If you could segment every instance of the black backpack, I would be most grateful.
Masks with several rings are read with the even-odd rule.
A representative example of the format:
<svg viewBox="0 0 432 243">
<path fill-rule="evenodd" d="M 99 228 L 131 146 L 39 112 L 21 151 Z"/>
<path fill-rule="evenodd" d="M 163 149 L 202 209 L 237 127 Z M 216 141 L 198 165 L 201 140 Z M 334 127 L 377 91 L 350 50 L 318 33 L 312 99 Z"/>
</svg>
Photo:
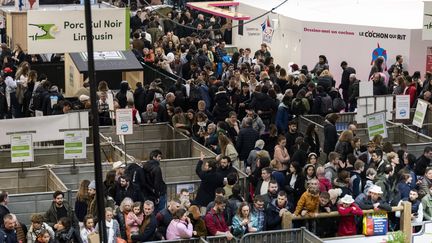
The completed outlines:
<svg viewBox="0 0 432 243">
<path fill-rule="evenodd" d="M 344 109 L 346 108 L 346 104 L 344 100 L 342 98 L 338 97 L 337 96 L 334 100 L 333 98 L 333 105 L 332 103 L 333 109 L 335 112 L 339 112 Z"/>
<path fill-rule="evenodd" d="M 326 96 L 320 96 L 321 103 L 320 110 L 322 111 L 320 111 L 322 115 L 326 115 L 333 112 L 333 105 L 332 98 L 328 95 L 324 95 Z"/>
<path fill-rule="evenodd" d="M 306 110 L 306 108 L 304 104 L 303 105 L 303 100 L 300 98 L 295 98 L 292 102 L 291 110 L 294 115 L 301 115 L 305 114 Z"/>
</svg>

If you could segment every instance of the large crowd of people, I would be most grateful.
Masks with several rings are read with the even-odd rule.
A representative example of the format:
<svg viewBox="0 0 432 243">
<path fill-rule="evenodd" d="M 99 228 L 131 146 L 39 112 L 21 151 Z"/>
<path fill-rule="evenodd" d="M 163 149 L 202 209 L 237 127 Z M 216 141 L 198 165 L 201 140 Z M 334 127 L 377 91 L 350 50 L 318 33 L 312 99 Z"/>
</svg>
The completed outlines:
<svg viewBox="0 0 432 243">
<path fill-rule="evenodd" d="M 132 108 L 135 123 L 168 122 L 175 128 L 213 151 L 218 156 L 213 160 L 204 160 L 204 154 L 197 163 L 195 172 L 202 182 L 195 193 L 184 189 L 174 197 L 168 196 L 160 167 L 161 151 L 157 150 L 150 153 L 149 160 L 141 164 L 113 163 L 113 170 L 107 173 L 104 188 L 105 208 L 106 233 L 110 243 L 121 239 L 130 242 L 212 236 L 221 236 L 231 239 L 249 233 L 283 228 L 283 217 L 289 213 L 303 217 L 337 210 L 342 217 L 295 220 L 293 227 L 305 226 L 320 237 L 344 236 L 361 233 L 357 223 L 364 208 L 389 211 L 389 229 L 398 230 L 398 213 L 391 213 L 391 207 L 408 200 L 412 205 L 412 222 L 432 220 L 432 147 L 425 147 L 423 155 L 417 159 L 403 143 L 397 152 L 390 141 L 385 141 L 378 135 L 370 141 L 362 141 L 356 134 L 356 122 L 351 122 L 346 130 L 338 134 L 336 127 L 340 112 L 355 111 L 360 81 L 356 77 L 356 70 L 345 62 L 340 63 L 343 70 L 340 80 L 332 75 L 326 56 L 320 55 L 313 69 L 295 64 L 285 67 L 273 63 L 270 46 L 264 43 L 255 50 L 241 48 L 229 57 L 225 45 L 231 43 L 231 22 L 223 18 L 185 10 L 171 12 L 164 16 L 158 13 L 139 9 L 131 19 L 132 50 L 138 58 L 149 65 L 177 76 L 177 81 L 166 88 L 158 78 L 149 84 L 138 83 L 133 91 L 126 80 L 121 82 L 119 91 L 110 90 L 106 81 L 99 81 L 98 94 L 99 124 L 112 125 L 115 121 L 110 113 L 107 99 L 112 94 L 116 108 Z M 80 185 L 74 206 L 68 205 L 62 192 L 54 192 L 52 204 L 45 214 L 32 215 L 29 229 L 8 209 L 8 192 L 0 192 L 0 242 L 88 242 L 88 237 L 98 231 L 96 224 L 98 218 L 95 181 L 83 180 Z M 72 109 L 86 109 L 90 107 L 88 82 L 76 93 L 78 100 L 74 103 L 64 99 L 57 86 L 53 85 L 46 76 L 31 70 L 32 63 L 40 59 L 38 55 L 26 56 L 17 44 L 13 51 L 3 44 L 0 59 L 3 71 L 0 83 L 0 119 L 6 119 L 35 116 L 38 111 L 45 115 L 65 114 Z M 419 97 L 428 101 L 432 98 L 431 73 L 426 73 L 423 80 L 419 72 L 410 73 L 404 69 L 403 56 L 397 56 L 396 61 L 387 71 L 383 68 L 383 59 L 378 58 L 372 67 L 369 81 L 373 82 L 373 94 L 409 94 L 412 108 Z M 298 131 L 298 115 L 315 114 L 325 117 L 323 147 L 313 124 L 309 126 L 304 134 Z M 247 174 L 247 184 L 240 183 L 239 170 Z"/>
</svg>

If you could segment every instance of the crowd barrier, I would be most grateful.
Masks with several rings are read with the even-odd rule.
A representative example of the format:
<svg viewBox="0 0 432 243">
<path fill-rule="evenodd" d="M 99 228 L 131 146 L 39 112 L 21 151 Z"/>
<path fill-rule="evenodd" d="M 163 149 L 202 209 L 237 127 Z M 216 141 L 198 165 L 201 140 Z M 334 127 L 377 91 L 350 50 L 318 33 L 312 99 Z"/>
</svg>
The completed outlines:
<svg viewBox="0 0 432 243">
<path fill-rule="evenodd" d="M 51 164 L 55 165 L 60 164 L 71 164 L 74 162 L 71 160 L 64 160 L 64 146 L 51 146 L 49 147 L 34 147 L 34 162 L 16 163 L 11 163 L 10 149 L 0 149 L 0 159 L 3 163 L 0 164 L 0 169 L 14 168 L 29 167 L 35 167 L 42 166 L 47 164 Z M 101 157 L 103 162 L 120 160 L 122 158 L 120 154 L 110 145 L 105 143 L 101 143 Z M 87 159 L 76 159 L 75 162 L 78 163 L 93 163 L 93 145 L 87 145 Z"/>
<path fill-rule="evenodd" d="M 384 141 L 389 141 L 393 143 L 395 150 L 399 149 L 401 143 L 406 143 L 408 146 L 408 151 L 412 153 L 418 157 L 423 154 L 423 150 L 425 146 L 432 146 L 432 138 L 420 133 L 405 125 L 401 123 L 396 123 L 389 121 L 387 123 L 387 128 L 388 138 L 384 139 Z M 305 135 L 307 127 L 311 124 L 315 124 L 320 142 L 321 147 L 323 147 L 325 138 L 324 135 L 324 124 L 325 118 L 318 115 L 307 115 L 298 117 L 298 130 Z M 362 144 L 366 144 L 369 140 L 368 131 L 364 124 L 357 126 L 356 136 L 361 139 Z M 340 125 L 339 128 L 343 127 L 345 130 L 348 126 L 349 120 L 355 116 L 355 113 L 340 113 L 342 121 L 345 125 Z"/>
<path fill-rule="evenodd" d="M 225 236 L 209 236 L 205 238 L 201 237 L 202 238 L 181 239 L 177 240 L 151 241 L 151 243 L 256 243 L 260 242 L 265 243 L 323 243 L 323 241 L 317 237 L 312 233 L 302 226 L 301 228 L 269 231 L 259 232 L 253 233 L 249 233 L 245 235 L 240 238 L 234 238 L 231 240 L 229 242 Z"/>
<path fill-rule="evenodd" d="M 30 223 L 30 216 L 34 213 L 45 213 L 50 206 L 53 200 L 53 192 L 59 190 L 67 193 L 68 189 L 60 179 L 50 168 L 25 168 L 24 170 L 16 169 L 5 169 L 0 172 L 0 184 L 3 190 L 7 191 L 9 194 L 9 201 L 8 206 L 11 212 L 17 215 L 18 219 L 23 223 L 27 225 Z M 65 200 L 69 200 L 68 195 L 65 195 Z"/>
<path fill-rule="evenodd" d="M 405 233 L 406 238 L 406 242 L 411 242 L 408 240 L 412 238 L 412 233 L 411 210 L 411 203 L 405 201 L 400 204 L 402 206 L 392 207 L 392 212 L 401 211 L 400 224 L 400 230 Z M 284 214 L 284 222 L 288 225 L 292 225 L 292 221 L 300 220 L 315 219 L 323 218 L 338 217 L 342 217 L 337 211 L 333 211 L 329 213 L 318 213 L 317 215 L 309 216 L 301 216 L 293 215 L 289 212 Z M 373 209 L 369 210 L 363 210 L 363 215 L 375 213 L 380 212 L 385 212 L 383 211 L 376 211 Z M 335 237 L 331 239 L 341 239 L 341 237 Z"/>
</svg>

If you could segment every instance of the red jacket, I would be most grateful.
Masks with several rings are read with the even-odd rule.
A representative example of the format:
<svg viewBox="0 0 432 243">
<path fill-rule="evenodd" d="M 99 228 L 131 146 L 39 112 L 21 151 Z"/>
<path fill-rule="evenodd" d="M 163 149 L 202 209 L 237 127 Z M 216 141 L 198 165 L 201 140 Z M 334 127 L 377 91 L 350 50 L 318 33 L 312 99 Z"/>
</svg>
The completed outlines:
<svg viewBox="0 0 432 243">
<path fill-rule="evenodd" d="M 205 215 L 204 221 L 208 231 L 209 235 L 214 236 L 215 236 L 217 231 L 221 232 L 225 232 L 229 231 L 229 229 L 225 221 L 223 214 L 217 214 L 213 208 Z"/>
<path fill-rule="evenodd" d="M 416 84 L 414 83 L 413 82 L 410 86 L 409 85 L 405 91 L 405 95 L 410 95 L 410 107 L 413 107 L 415 99 L 416 99 Z"/>
<path fill-rule="evenodd" d="M 340 219 L 338 231 L 338 236 L 343 236 L 356 235 L 357 231 L 355 219 L 355 215 L 363 215 L 363 213 L 361 209 L 354 203 L 352 203 L 350 207 L 346 208 L 343 207 L 342 204 L 338 205 L 338 211 L 341 216 Z M 354 214 L 352 215 L 347 215 L 349 214 Z"/>
<path fill-rule="evenodd" d="M 319 183 L 320 192 L 324 192 L 324 191 L 326 192 L 331 189 L 332 189 L 332 185 L 330 181 L 325 177 L 320 177 L 319 179 L 318 177 Z"/>
</svg>

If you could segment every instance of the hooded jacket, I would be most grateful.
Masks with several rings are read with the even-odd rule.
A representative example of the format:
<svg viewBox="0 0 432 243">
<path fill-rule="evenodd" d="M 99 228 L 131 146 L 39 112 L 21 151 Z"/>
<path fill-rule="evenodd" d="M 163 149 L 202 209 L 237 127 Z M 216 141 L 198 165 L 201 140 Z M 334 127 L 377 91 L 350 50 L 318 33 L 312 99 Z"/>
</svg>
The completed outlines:
<svg viewBox="0 0 432 243">
<path fill-rule="evenodd" d="M 363 215 L 363 213 L 361 209 L 354 203 L 353 203 L 347 208 L 343 207 L 342 204 L 338 205 L 338 211 L 341 216 L 340 219 L 338 230 L 338 236 L 344 236 L 355 235 L 357 232 L 356 222 L 355 219 L 355 215 L 359 215 L 359 216 Z M 348 215 L 348 214 L 352 214 L 353 215 Z"/>
<path fill-rule="evenodd" d="M 144 199 L 147 199 L 156 201 L 160 196 L 166 195 L 167 191 L 167 187 L 163 179 L 162 172 L 160 166 L 160 162 L 155 160 L 150 160 L 144 164 L 142 170 L 143 168 L 143 179 L 141 179 L 142 184 L 141 185 L 141 189 L 143 193 Z"/>
</svg>

